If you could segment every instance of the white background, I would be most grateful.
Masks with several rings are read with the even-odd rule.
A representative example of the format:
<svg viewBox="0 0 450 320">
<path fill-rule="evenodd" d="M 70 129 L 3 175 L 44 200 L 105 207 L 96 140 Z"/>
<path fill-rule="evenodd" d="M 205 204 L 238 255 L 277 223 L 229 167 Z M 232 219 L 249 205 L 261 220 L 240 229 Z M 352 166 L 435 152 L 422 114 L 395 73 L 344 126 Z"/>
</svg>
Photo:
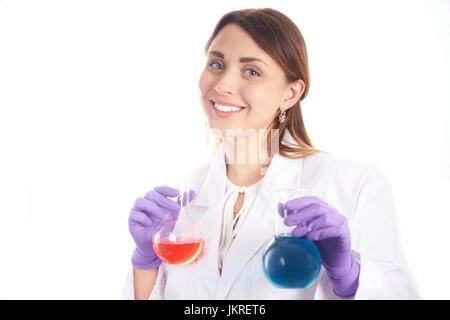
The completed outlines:
<svg viewBox="0 0 450 320">
<path fill-rule="evenodd" d="M 450 1 L 157 1 L 2 1 L 0 8 L 0 299 L 120 299 L 134 245 L 127 226 L 128 212 L 136 199 L 152 189 L 180 159 L 187 167 L 206 157 L 204 119 L 199 100 L 198 80 L 205 62 L 202 50 L 221 15 L 235 9 L 272 7 L 289 16 L 298 26 L 306 40 L 311 70 L 311 90 L 303 105 L 306 128 L 316 147 L 346 157 L 368 162 L 385 170 L 392 184 L 398 213 L 397 220 L 404 251 L 421 299 L 449 299 L 450 239 L 450 115 Z"/>
</svg>

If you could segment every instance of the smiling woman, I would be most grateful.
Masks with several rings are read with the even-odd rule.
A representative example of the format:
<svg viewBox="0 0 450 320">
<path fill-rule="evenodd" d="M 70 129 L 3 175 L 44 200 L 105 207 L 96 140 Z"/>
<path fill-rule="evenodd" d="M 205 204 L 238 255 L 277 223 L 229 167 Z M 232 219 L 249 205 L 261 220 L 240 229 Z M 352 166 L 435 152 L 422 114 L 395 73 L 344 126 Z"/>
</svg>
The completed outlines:
<svg viewBox="0 0 450 320">
<path fill-rule="evenodd" d="M 190 215 L 202 232 L 205 247 L 196 260 L 181 267 L 163 263 L 149 244 L 163 216 L 177 209 L 169 198 L 177 196 L 180 191 L 169 186 L 159 186 L 137 201 L 130 214 L 129 229 L 137 244 L 133 257 L 134 273 L 130 273 L 125 296 L 129 298 L 174 299 L 282 299 L 368 299 L 409 298 L 414 296 L 397 241 L 394 204 L 390 186 L 384 172 L 374 166 L 333 156 L 314 148 L 306 132 L 300 106 L 308 91 L 310 82 L 306 46 L 300 31 L 290 19 L 273 8 L 240 10 L 228 13 L 219 21 L 205 48 L 206 62 L 199 80 L 200 98 L 207 124 L 220 143 L 211 162 L 201 164 L 190 171 L 191 183 L 195 196 L 190 207 Z M 311 256 L 298 253 L 308 251 L 304 244 L 319 251 L 321 259 L 313 280 L 308 280 L 308 287 L 284 283 L 283 287 L 291 290 L 280 289 L 264 270 L 277 270 L 287 282 L 298 277 Z M 279 258 L 263 260 L 265 250 L 274 234 L 274 216 L 278 218 L 283 211 L 283 223 L 292 229 L 282 236 L 288 237 L 288 246 L 302 246 L 299 250 L 280 251 Z M 272 196 L 282 189 L 306 192 L 292 192 L 280 202 Z M 268 264 L 278 264 L 284 268 L 273 268 Z M 272 152 L 273 141 L 277 150 Z"/>
<path fill-rule="evenodd" d="M 300 103 L 307 95 L 310 83 L 309 68 L 305 42 L 301 33 L 290 19 L 276 10 L 268 8 L 262 10 L 250 9 L 229 12 L 218 22 L 207 43 L 204 50 L 207 59 L 207 63 L 199 82 L 203 106 L 207 115 L 207 133 L 214 132 L 214 155 L 225 134 L 225 129 L 264 129 L 267 133 L 266 142 L 268 154 L 271 154 L 271 129 L 279 129 L 279 153 L 290 158 L 303 158 L 322 151 L 315 149 L 307 133 L 303 120 Z M 226 113 L 220 108 L 210 108 L 212 99 L 218 97 L 223 100 L 218 104 L 230 106 L 235 105 L 244 107 L 248 110 L 226 110 L 231 112 Z M 292 145 L 285 145 L 281 142 L 287 128 L 296 143 Z M 217 117 L 222 118 L 233 118 L 233 123 L 217 121 Z"/>
</svg>

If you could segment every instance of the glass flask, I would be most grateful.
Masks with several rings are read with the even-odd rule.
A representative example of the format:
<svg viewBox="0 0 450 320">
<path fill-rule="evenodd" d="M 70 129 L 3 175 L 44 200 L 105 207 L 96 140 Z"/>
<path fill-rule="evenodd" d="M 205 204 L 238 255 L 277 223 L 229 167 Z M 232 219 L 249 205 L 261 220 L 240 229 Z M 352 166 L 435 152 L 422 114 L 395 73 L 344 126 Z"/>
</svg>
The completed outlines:
<svg viewBox="0 0 450 320">
<path fill-rule="evenodd" d="M 321 258 L 320 253 L 316 245 L 305 237 L 291 237 L 291 230 L 297 226 L 285 226 L 284 220 L 288 213 L 284 206 L 287 201 L 307 195 L 307 189 L 278 189 L 274 192 L 272 209 L 274 218 L 274 237 L 267 247 L 263 255 L 263 269 L 266 276 L 276 287 L 283 288 L 307 288 L 312 285 L 317 278 L 319 274 L 321 266 Z"/>
<path fill-rule="evenodd" d="M 152 245 L 155 252 L 161 260 L 169 264 L 176 265 L 186 265 L 196 260 L 203 249 L 204 241 L 201 230 L 190 216 L 190 206 L 193 200 L 196 195 L 194 191 L 189 188 L 189 178 L 183 178 L 177 182 L 177 189 L 181 191 L 177 198 L 177 202 L 180 206 L 180 212 L 170 212 L 165 215 L 161 229 L 153 236 Z"/>
</svg>

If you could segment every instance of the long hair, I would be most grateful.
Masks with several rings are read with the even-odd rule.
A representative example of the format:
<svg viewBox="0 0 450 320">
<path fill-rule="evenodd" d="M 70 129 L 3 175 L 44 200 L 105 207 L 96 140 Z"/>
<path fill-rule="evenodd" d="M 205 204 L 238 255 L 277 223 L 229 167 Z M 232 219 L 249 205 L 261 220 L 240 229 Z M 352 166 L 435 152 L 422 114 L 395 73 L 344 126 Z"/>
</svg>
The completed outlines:
<svg viewBox="0 0 450 320">
<path fill-rule="evenodd" d="M 260 9 L 247 9 L 232 11 L 226 14 L 219 20 L 204 49 L 205 56 L 212 42 L 221 29 L 228 24 L 234 23 L 246 31 L 249 35 L 283 70 L 288 82 L 293 82 L 300 79 L 304 81 L 305 85 L 304 93 L 294 106 L 286 110 L 286 121 L 281 125 L 278 120 L 280 110 L 268 128 L 267 143 L 269 155 L 271 151 L 271 129 L 279 129 L 279 154 L 287 158 L 305 158 L 313 154 L 321 152 L 328 153 L 320 150 L 315 149 L 307 133 L 303 120 L 300 103 L 307 95 L 310 85 L 309 66 L 305 42 L 299 29 L 286 15 L 272 8 L 264 8 Z M 281 143 L 287 128 L 299 146 L 285 145 Z M 215 155 L 219 144 L 219 137 L 214 137 L 215 142 L 214 151 Z M 205 122 L 207 133 L 207 148 L 209 148 L 209 131 Z"/>
</svg>

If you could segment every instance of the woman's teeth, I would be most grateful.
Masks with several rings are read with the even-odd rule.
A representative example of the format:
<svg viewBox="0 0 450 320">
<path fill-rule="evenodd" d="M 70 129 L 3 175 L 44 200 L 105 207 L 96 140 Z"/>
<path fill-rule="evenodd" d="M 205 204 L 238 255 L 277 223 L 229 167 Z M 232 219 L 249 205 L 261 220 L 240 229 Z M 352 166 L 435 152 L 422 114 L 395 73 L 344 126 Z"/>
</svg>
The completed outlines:
<svg viewBox="0 0 450 320">
<path fill-rule="evenodd" d="M 238 111 L 242 109 L 242 107 L 226 106 L 221 105 L 216 103 L 214 103 L 214 107 L 219 110 L 223 112 L 234 112 Z"/>
</svg>

